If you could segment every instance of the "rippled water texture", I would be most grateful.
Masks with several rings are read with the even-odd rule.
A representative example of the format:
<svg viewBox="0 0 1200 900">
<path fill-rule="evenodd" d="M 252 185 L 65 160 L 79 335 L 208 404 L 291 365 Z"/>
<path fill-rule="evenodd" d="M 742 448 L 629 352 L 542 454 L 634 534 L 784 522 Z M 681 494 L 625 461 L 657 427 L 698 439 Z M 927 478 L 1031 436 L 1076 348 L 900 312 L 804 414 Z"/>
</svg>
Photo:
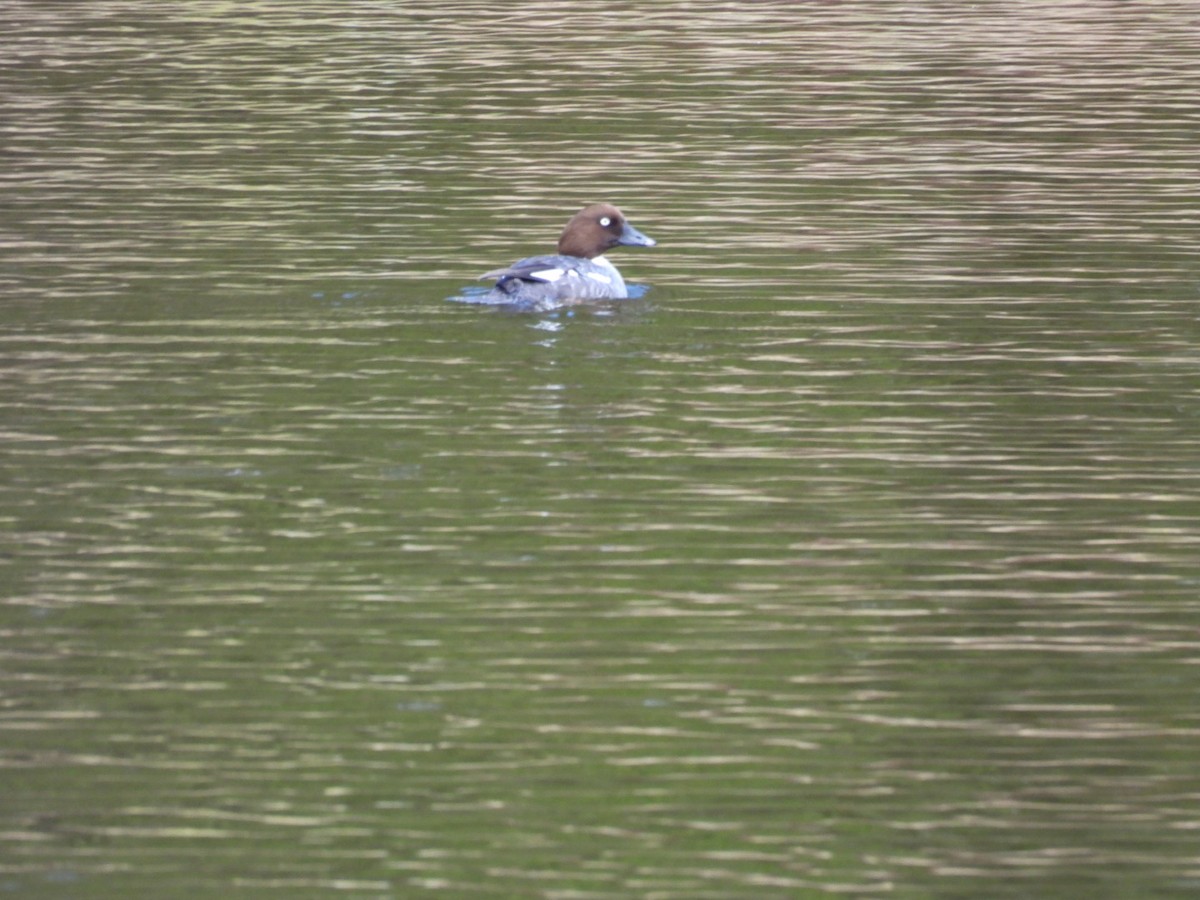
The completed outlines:
<svg viewBox="0 0 1200 900">
<path fill-rule="evenodd" d="M 1195 3 L 759 3 L 9 2 L 3 5 L 0 379 L 0 895 L 50 897 L 962 898 L 1194 897 L 1199 893 L 1200 345 L 1198 257 L 1200 9 Z M 643 298 L 549 315 L 514 315 L 446 302 L 485 271 L 551 248 L 566 218 L 593 199 L 616 202 L 659 246 L 610 255 Z"/>
</svg>

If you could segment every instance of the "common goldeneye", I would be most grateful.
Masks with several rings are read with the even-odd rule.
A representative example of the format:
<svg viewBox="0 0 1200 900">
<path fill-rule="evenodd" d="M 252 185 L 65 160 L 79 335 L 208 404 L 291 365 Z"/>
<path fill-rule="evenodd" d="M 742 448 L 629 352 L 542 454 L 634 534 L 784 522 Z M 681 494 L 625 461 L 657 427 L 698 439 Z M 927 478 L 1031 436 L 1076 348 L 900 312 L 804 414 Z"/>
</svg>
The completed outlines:
<svg viewBox="0 0 1200 900">
<path fill-rule="evenodd" d="M 624 299 L 629 295 L 621 273 L 601 254 L 617 245 L 654 247 L 656 242 L 633 227 L 615 206 L 604 202 L 586 207 L 569 221 L 558 241 L 557 254 L 532 257 L 520 260 L 508 267 L 489 272 L 479 277 L 497 279 L 494 287 L 474 302 L 503 305 L 520 310 L 543 311 L 582 301 Z"/>
</svg>

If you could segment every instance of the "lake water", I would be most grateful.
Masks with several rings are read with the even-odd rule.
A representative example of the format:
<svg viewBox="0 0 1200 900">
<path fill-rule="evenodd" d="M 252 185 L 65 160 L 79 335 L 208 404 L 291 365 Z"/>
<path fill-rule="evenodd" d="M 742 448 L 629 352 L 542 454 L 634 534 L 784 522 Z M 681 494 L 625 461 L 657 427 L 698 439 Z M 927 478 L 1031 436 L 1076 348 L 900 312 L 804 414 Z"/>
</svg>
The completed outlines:
<svg viewBox="0 0 1200 900">
<path fill-rule="evenodd" d="M 318 2 L 10 2 L 4 5 L 0 375 L 0 894 L 23 897 L 704 898 L 1179 898 L 1200 896 L 1200 101 L 1200 7 L 1191 2 L 804 3 Z M 567 217 L 590 200 L 611 200 L 660 245 L 610 254 L 643 299 L 552 314 L 516 315 L 446 302 L 484 271 L 550 248 Z"/>
</svg>

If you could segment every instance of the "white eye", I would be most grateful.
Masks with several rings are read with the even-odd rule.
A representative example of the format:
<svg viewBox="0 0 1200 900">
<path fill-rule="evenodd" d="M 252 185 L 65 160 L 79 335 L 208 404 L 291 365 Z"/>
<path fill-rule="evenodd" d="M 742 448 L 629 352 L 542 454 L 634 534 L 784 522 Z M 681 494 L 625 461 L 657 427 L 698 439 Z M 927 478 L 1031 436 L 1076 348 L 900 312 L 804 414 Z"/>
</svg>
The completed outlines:
<svg viewBox="0 0 1200 900">
<path fill-rule="evenodd" d="M 608 227 L 611 223 L 611 219 L 606 216 L 599 219 L 599 224 L 603 227 Z"/>
</svg>

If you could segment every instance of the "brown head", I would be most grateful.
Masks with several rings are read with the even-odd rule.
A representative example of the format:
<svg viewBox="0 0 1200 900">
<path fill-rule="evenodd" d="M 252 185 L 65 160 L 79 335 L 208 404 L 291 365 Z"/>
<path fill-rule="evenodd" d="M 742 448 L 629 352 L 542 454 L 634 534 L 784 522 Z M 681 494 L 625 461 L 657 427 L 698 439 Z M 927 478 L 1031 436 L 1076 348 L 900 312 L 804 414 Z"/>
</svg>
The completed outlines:
<svg viewBox="0 0 1200 900">
<path fill-rule="evenodd" d="M 588 206 L 575 215 L 566 226 L 559 240 L 557 249 L 559 254 L 591 259 L 618 245 L 641 246 L 654 246 L 657 242 L 644 235 L 627 222 L 621 211 L 611 204 L 601 203 Z"/>
</svg>

